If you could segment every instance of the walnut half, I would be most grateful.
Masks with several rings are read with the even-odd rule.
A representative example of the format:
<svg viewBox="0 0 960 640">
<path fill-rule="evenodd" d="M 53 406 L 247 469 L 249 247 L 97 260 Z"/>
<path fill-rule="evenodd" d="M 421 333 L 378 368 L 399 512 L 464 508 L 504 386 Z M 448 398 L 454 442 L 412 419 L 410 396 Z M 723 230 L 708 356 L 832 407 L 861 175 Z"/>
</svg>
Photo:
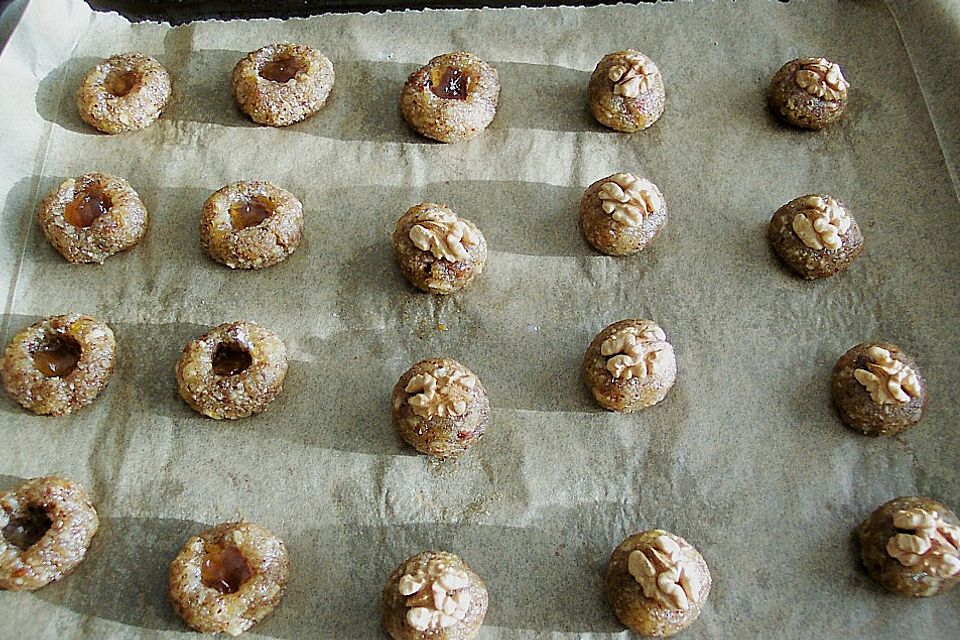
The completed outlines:
<svg viewBox="0 0 960 640">
<path fill-rule="evenodd" d="M 899 533 L 889 538 L 886 548 L 888 554 L 905 567 L 914 567 L 921 566 L 935 577 L 944 578 L 952 577 L 960 573 L 960 527 L 946 523 L 936 511 L 932 512 L 918 508 L 897 511 L 893 517 L 893 525 L 898 529 L 913 533 Z"/>
<path fill-rule="evenodd" d="M 866 368 L 856 369 L 853 374 L 855 378 L 870 394 L 873 401 L 878 404 L 905 404 L 915 397 L 919 396 L 921 392 L 920 384 L 916 373 L 911 367 L 893 357 L 888 350 L 875 346 L 871 346 L 867 353 L 870 362 L 866 363 Z"/>
<path fill-rule="evenodd" d="M 420 214 L 416 225 L 411 228 L 409 234 L 410 239 L 416 247 L 424 251 L 430 251 L 435 258 L 446 260 L 450 262 L 465 261 L 470 260 L 470 253 L 465 245 L 476 245 L 479 241 L 472 229 L 457 216 L 451 212 L 435 209 L 431 209 Z"/>
<path fill-rule="evenodd" d="M 615 333 L 601 344 L 601 355 L 609 357 L 605 367 L 614 378 L 629 380 L 635 377 L 643 378 L 655 375 L 660 365 L 660 358 L 666 338 L 664 331 L 654 323 L 646 323 L 640 326 L 628 326 Z"/>
<path fill-rule="evenodd" d="M 628 557 L 628 570 L 631 575 L 642 587 L 645 596 L 655 600 L 666 608 L 676 610 L 688 610 L 697 597 L 704 578 L 701 574 L 699 566 L 691 554 L 693 549 L 690 545 L 682 546 L 669 536 L 661 535 L 648 545 L 632 551 Z"/>
<path fill-rule="evenodd" d="M 645 217 L 659 210 L 662 204 L 651 182 L 630 174 L 619 173 L 611 176 L 610 181 L 603 184 L 600 188 L 598 195 L 602 202 L 602 207 L 604 212 L 611 215 L 614 220 L 628 226 L 638 227 L 642 224 Z"/>
<path fill-rule="evenodd" d="M 414 574 L 406 574 L 401 577 L 398 586 L 400 594 L 406 597 L 405 603 L 409 607 L 406 614 L 407 622 L 416 630 L 446 629 L 455 625 L 466 617 L 471 603 L 470 593 L 464 589 L 469 585 L 469 577 L 466 572 L 450 567 L 443 561 L 432 558 L 428 563 L 425 571 L 419 570 Z"/>
<path fill-rule="evenodd" d="M 796 72 L 795 79 L 797 85 L 808 93 L 830 101 L 836 101 L 844 97 L 850 85 L 845 79 L 839 65 L 822 58 L 807 58 L 802 61 L 802 67 Z"/>
<path fill-rule="evenodd" d="M 649 90 L 656 68 L 652 62 L 645 61 L 642 57 L 634 54 L 628 54 L 625 58 L 626 65 L 616 65 L 610 68 L 608 74 L 609 79 L 614 83 L 613 93 L 628 98 L 635 98 Z"/>
<path fill-rule="evenodd" d="M 416 415 L 429 419 L 435 416 L 445 417 L 463 415 L 468 405 L 470 392 L 476 386 L 477 380 L 473 375 L 459 370 L 446 367 L 439 367 L 434 374 L 424 373 L 416 375 L 410 379 L 405 388 L 405 392 L 416 394 L 410 397 L 408 401 Z"/>
<path fill-rule="evenodd" d="M 811 249 L 820 250 L 826 248 L 832 250 L 839 249 L 844 241 L 842 237 L 850 227 L 851 219 L 846 210 L 832 197 L 810 196 L 800 203 L 804 206 L 802 213 L 797 213 L 793 219 L 791 225 L 793 230 L 804 244 Z"/>
</svg>

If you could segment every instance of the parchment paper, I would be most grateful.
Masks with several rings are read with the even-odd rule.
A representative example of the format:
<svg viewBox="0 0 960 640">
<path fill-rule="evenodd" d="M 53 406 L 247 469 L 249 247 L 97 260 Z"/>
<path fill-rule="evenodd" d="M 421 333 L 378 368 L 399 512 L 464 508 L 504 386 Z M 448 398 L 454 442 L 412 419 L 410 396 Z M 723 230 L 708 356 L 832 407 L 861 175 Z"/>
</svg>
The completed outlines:
<svg viewBox="0 0 960 640">
<path fill-rule="evenodd" d="M 0 278 L 3 288 L 3 338 L 43 316 L 77 310 L 105 319 L 118 335 L 118 366 L 109 387 L 91 407 L 61 420 L 31 416 L 4 395 L 0 409 L 0 488 L 43 474 L 64 474 L 88 487 L 103 521 L 87 559 L 72 576 L 35 593 L 0 593 L 1 638 L 193 638 L 166 601 L 168 563 L 189 535 L 238 515 L 265 524 L 286 539 L 294 561 L 294 577 L 281 607 L 248 638 L 380 638 L 378 607 L 382 585 L 394 565 L 421 549 L 439 547 L 461 554 L 487 581 L 492 603 L 480 638 L 627 638 L 602 597 L 601 576 L 611 549 L 628 534 L 655 526 L 681 534 L 702 550 L 715 582 L 701 619 L 683 637 L 943 638 L 960 636 L 960 591 L 918 602 L 888 595 L 860 569 L 852 530 L 877 505 L 898 495 L 922 493 L 960 508 L 958 383 L 960 299 L 960 208 L 947 159 L 957 160 L 957 11 L 948 2 L 678 2 L 658 5 L 324 16 L 305 20 L 135 25 L 69 0 L 33 1 L 0 59 Z M 177 396 L 173 368 L 184 343 L 222 321 L 254 319 L 280 333 L 292 361 L 284 392 L 265 415 L 232 423 L 204 420 Z M 435 464 L 402 444 L 389 423 L 389 394 L 398 376 L 415 360 L 443 353 L 476 371 L 491 395 L 494 421 L 486 439 L 458 461 Z M 32 218 L 37 200 L 64 179 L 93 170 L 124 175 L 140 193 L 152 216 L 142 244 L 100 266 L 70 266 L 47 244 Z M 269 179 L 299 195 L 307 210 L 304 242 L 285 263 L 261 272 L 233 272 L 204 256 L 197 237 L 199 209 L 210 192 L 239 179 Z M 929 411 L 920 427 L 898 438 L 868 439 L 843 428 L 830 404 L 829 377 L 835 359 L 854 343 L 881 337 L 917 356 L 930 389 Z M 395 104 L 405 76 L 435 54 L 469 48 L 500 69 L 502 106 L 490 129 L 467 144 L 438 145 L 417 137 L 401 121 Z M 624 317 L 651 317 L 665 328 L 679 355 L 679 381 L 664 403 L 637 415 L 616 415 L 596 409 L 579 378 L 581 355 L 597 330 Z M 325 111 L 285 130 L 254 126 L 237 111 L 230 96 L 229 71 L 245 52 L 282 39 L 316 45 L 334 61 L 338 81 Z M 487 269 L 472 289 L 445 299 L 416 294 L 394 267 L 388 234 L 404 209 L 423 200 L 443 201 L 480 225 L 491 248 Z M 835 193 L 851 207 L 866 235 L 867 250 L 845 274 L 820 282 L 801 282 L 780 266 L 765 240 L 765 224 L 778 205 L 810 191 Z M 161 121 L 143 132 L 110 137 L 94 133 L 77 118 L 72 94 L 83 73 L 104 57 L 129 49 L 156 56 L 173 74 L 174 96 Z M 585 185 L 619 170 L 653 179 L 666 194 L 671 222 L 653 246 L 634 258 L 614 259 L 596 254 L 577 233 L 577 205 Z M 592 121 L 584 105 L 588 75 L 602 54 L 631 46 L 656 59 L 668 84 L 667 112 L 652 129 L 632 136 L 608 132 Z M 841 124 L 819 134 L 785 129 L 765 111 L 765 84 L 784 60 L 818 54 L 842 62 L 853 85 L 849 112 Z"/>
</svg>

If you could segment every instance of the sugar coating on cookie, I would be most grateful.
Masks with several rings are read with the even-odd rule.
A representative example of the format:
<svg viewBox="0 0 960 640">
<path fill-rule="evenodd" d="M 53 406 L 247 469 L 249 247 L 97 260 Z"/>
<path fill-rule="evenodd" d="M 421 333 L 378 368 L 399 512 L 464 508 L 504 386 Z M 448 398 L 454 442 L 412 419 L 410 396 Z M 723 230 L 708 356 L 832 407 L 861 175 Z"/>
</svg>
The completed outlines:
<svg viewBox="0 0 960 640">
<path fill-rule="evenodd" d="M 596 249 L 609 255 L 618 256 L 630 255 L 641 251 L 660 233 L 667 223 L 667 208 L 665 199 L 659 188 L 652 181 L 627 173 L 617 173 L 598 180 L 587 188 L 581 200 L 579 214 L 579 226 L 582 234 Z"/>
<path fill-rule="evenodd" d="M 286 126 L 303 120 L 315 114 L 324 106 L 333 87 L 335 79 L 333 66 L 329 59 L 314 47 L 290 43 L 279 43 L 266 46 L 250 53 L 239 61 L 233 71 L 232 77 L 234 97 L 241 110 L 257 123 L 277 127 Z"/>
<path fill-rule="evenodd" d="M 472 53 L 464 52 L 453 52 L 436 57 L 409 76 L 401 92 L 400 103 L 401 113 L 411 127 L 426 137 L 443 142 L 454 142 L 470 140 L 490 125 L 496 113 L 500 90 L 498 71 Z"/>
<path fill-rule="evenodd" d="M 446 357 L 418 362 L 403 374 L 395 386 L 392 396 L 392 416 L 394 424 L 402 438 L 420 452 L 442 458 L 459 455 L 482 438 L 490 423 L 490 403 L 485 389 L 476 375 L 457 361 Z"/>
<path fill-rule="evenodd" d="M 445 205 L 427 202 L 412 207 L 397 221 L 392 238 L 394 252 L 398 266 L 408 281 L 421 291 L 438 294 L 449 294 L 463 289 L 482 273 L 486 262 L 487 248 L 484 236 L 473 222 L 460 216 Z"/>
<path fill-rule="evenodd" d="M 860 525 L 857 532 L 862 562 L 871 577 L 888 589 L 900 595 L 915 597 L 926 597 L 940 594 L 953 588 L 960 582 L 960 520 L 954 512 L 944 504 L 926 497 L 899 497 L 881 505 Z"/>
<path fill-rule="evenodd" d="M 77 264 L 101 264 L 112 255 L 133 248 L 144 237 L 148 222 L 148 213 L 137 192 L 122 177 L 101 173 L 91 173 L 68 179 L 52 191 L 39 203 L 36 214 L 37 221 L 50 244 L 69 262 Z"/>
<path fill-rule="evenodd" d="M 33 591 L 70 574 L 84 558 L 99 525 L 98 516 L 87 493 L 79 486 L 66 479 L 52 476 L 31 479 L 15 488 L 0 493 L 0 589 Z"/>
<path fill-rule="evenodd" d="M 488 607 L 488 594 L 483 580 L 459 557 L 451 553 L 440 551 L 427 551 L 407 559 L 392 574 L 384 587 L 381 608 L 383 628 L 393 640 L 468 640 L 477 637 Z"/>
<path fill-rule="evenodd" d="M 75 97 L 79 114 L 86 123 L 105 133 L 114 134 L 147 128 L 158 119 L 170 96 L 171 84 L 168 72 L 153 58 L 137 53 L 125 53 L 110 58 L 94 67 L 85 77 L 78 88 Z"/>
<path fill-rule="evenodd" d="M 296 250 L 302 238 L 303 226 L 303 207 L 298 198 L 285 189 L 264 181 L 243 181 L 224 186 L 209 197 L 204 204 L 201 213 L 199 235 L 204 248 L 213 259 L 231 268 L 248 269 L 260 269 L 280 263 Z"/>
<path fill-rule="evenodd" d="M 653 529 L 627 537 L 613 552 L 605 573 L 604 588 L 607 598 L 619 620 L 632 631 L 648 637 L 664 637 L 674 635 L 697 620 L 708 597 L 712 584 L 712 579 L 706 562 L 700 553 L 683 538 L 659 529 Z"/>
<path fill-rule="evenodd" d="M 866 435 L 881 436 L 895 435 L 918 425 L 922 418 L 927 404 L 926 384 L 915 359 L 893 344 L 882 342 L 865 342 L 852 347 L 838 359 L 833 371 L 831 385 L 834 404 L 843 422 L 852 429 Z"/>
<path fill-rule="evenodd" d="M 663 400 L 675 382 L 677 371 L 675 353 L 662 328 L 651 320 L 627 319 L 612 324 L 603 329 L 593 340 L 585 353 L 582 368 L 584 382 L 599 405 L 611 411 L 632 412 L 651 406 Z"/>
<path fill-rule="evenodd" d="M 2 370 L 3 383 L 8 394 L 26 409 L 39 415 L 63 416 L 92 403 L 107 385 L 114 370 L 116 346 L 113 332 L 105 323 L 86 315 L 72 313 L 67 315 L 51 316 L 23 329 L 13 336 L 5 349 Z"/>
<path fill-rule="evenodd" d="M 648 56 L 636 50 L 626 50 L 605 55 L 595 69 L 588 84 L 588 105 L 596 120 L 606 127 L 623 132 L 634 132 L 648 128 L 661 117 L 664 110 L 666 97 L 663 79 L 659 68 Z"/>
<path fill-rule="evenodd" d="M 824 194 L 812 194 L 797 198 L 779 208 L 774 214 L 768 226 L 768 238 L 774 250 L 785 264 L 798 275 L 805 279 L 813 279 L 830 277 L 846 269 L 864 249 L 864 239 L 856 220 L 845 205 L 834 197 Z"/>
<path fill-rule="evenodd" d="M 840 119 L 846 108 L 850 85 L 844 76 L 840 65 L 823 58 L 797 58 L 782 66 L 772 78 L 768 91 L 768 100 L 771 110 L 783 121 L 796 127 L 819 130 Z"/>
<path fill-rule="evenodd" d="M 241 321 L 222 324 L 187 344 L 178 362 L 176 372 L 179 392 L 184 401 L 201 414 L 216 419 L 237 419 L 263 412 L 281 391 L 288 367 L 286 346 L 277 334 L 253 322 Z"/>
<path fill-rule="evenodd" d="M 169 576 L 169 595 L 176 611 L 191 628 L 202 633 L 225 633 L 236 637 L 261 621 L 274 610 L 282 598 L 289 578 L 290 560 L 284 542 L 266 528 L 246 521 L 221 524 L 189 539 L 171 564 Z"/>
</svg>

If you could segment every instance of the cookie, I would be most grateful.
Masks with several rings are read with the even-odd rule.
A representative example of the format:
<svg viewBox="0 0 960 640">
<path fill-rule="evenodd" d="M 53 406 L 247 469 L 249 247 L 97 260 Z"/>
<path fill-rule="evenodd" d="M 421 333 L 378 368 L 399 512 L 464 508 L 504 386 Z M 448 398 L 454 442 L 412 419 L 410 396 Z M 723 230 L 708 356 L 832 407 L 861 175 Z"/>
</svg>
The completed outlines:
<svg viewBox="0 0 960 640">
<path fill-rule="evenodd" d="M 297 249 L 302 238 L 303 226 L 303 206 L 293 193 L 267 182 L 245 181 L 226 185 L 208 198 L 202 207 L 199 233 L 203 247 L 213 259 L 231 268 L 248 269 L 262 269 L 282 262 Z"/>
<path fill-rule="evenodd" d="M 129 250 L 139 243 L 146 231 L 149 215 L 137 192 L 121 177 L 100 173 L 91 173 L 67 180 L 47 195 L 38 206 L 36 215 L 38 223 L 50 244 L 69 262 L 77 264 L 95 263 L 100 265 L 109 257 L 119 252 Z"/>
<path fill-rule="evenodd" d="M 82 488 L 66 479 L 51 476 L 32 479 L 13 489 L 0 493 L 0 589 L 33 591 L 62 578 L 73 571 L 83 559 L 99 527 L 99 519 L 88 495 Z"/>
<path fill-rule="evenodd" d="M 475 374 L 457 361 L 447 358 L 419 361 L 401 376 L 392 393 L 392 416 L 394 425 L 402 438 L 419 452 L 442 458 L 459 455 L 482 438 L 490 423 L 490 405 L 486 391 Z"/>
<path fill-rule="evenodd" d="M 317 49 L 304 45 L 288 43 L 277 43 L 251 52 L 237 63 L 232 74 L 233 93 L 239 108 L 256 123 L 278 127 L 286 126 L 303 120 L 317 113 L 325 104 L 334 84 L 335 76 L 332 62 Z"/>
<path fill-rule="evenodd" d="M 896 345 L 880 342 L 869 342 L 857 345 L 842 355 L 834 367 L 831 386 L 834 403 L 843 422 L 850 428 L 863 434 L 875 436 L 888 436 L 900 433 L 917 425 L 921 420 L 927 404 L 926 385 L 914 358 L 906 354 Z"/>
<path fill-rule="evenodd" d="M 864 239 L 855 219 L 840 201 L 828 195 L 814 194 L 797 198 L 779 208 L 774 214 L 768 226 L 768 238 L 774 250 L 783 262 L 798 275 L 805 279 L 813 279 L 829 277 L 846 269 L 864 249 Z"/>
<path fill-rule="evenodd" d="M 80 116 L 84 122 L 104 133 L 113 134 L 143 129 L 151 125 L 158 119 L 166 105 L 171 93 L 171 81 L 168 73 L 160 63 L 153 58 L 137 53 L 125 53 L 110 58 L 94 67 L 84 78 L 76 92 L 76 103 Z"/>
<path fill-rule="evenodd" d="M 776 72 L 771 81 L 768 93 L 769 108 L 783 121 L 796 127 L 817 130 L 821 129 L 840 119 L 846 109 L 849 86 L 839 65 L 824 58 L 800 58 L 787 63 Z"/>
<path fill-rule="evenodd" d="M 922 597 L 937 595 L 955 587 L 960 581 L 960 521 L 955 513 L 944 504 L 925 497 L 899 497 L 880 506 L 860 525 L 857 532 L 861 558 L 868 574 L 886 588 L 900 595 Z"/>
<path fill-rule="evenodd" d="M 609 128 L 622 132 L 635 132 L 648 128 L 660 118 L 664 110 L 666 96 L 662 75 L 656 64 L 643 53 L 633 50 L 625 50 L 606 55 L 596 66 L 588 85 L 588 104 L 592 114 L 599 123 Z"/>
<path fill-rule="evenodd" d="M 477 637 L 488 607 L 488 595 L 484 582 L 462 559 L 451 553 L 439 551 L 427 551 L 407 559 L 392 574 L 384 587 L 381 608 L 383 628 L 393 640 L 468 640 Z"/>
<path fill-rule="evenodd" d="M 274 610 L 282 598 L 289 578 L 290 562 L 287 550 L 282 540 L 260 525 L 245 522 L 224 523 L 189 539 L 171 564 L 168 591 L 175 610 L 192 629 L 205 633 L 225 633 L 236 637 L 261 621 Z"/>
<path fill-rule="evenodd" d="M 622 256 L 634 254 L 645 248 L 665 227 L 667 220 L 667 208 L 662 192 L 655 184 L 643 178 L 624 173 L 617 173 L 597 181 L 587 188 L 581 200 L 579 214 L 579 227 L 586 240 L 598 250 L 611 256 Z"/>
<path fill-rule="evenodd" d="M 500 90 L 498 71 L 470 52 L 454 52 L 435 57 L 408 77 L 400 95 L 400 109 L 403 116 L 412 128 L 425 137 L 446 143 L 469 140 L 487 128 L 496 114 Z"/>
<path fill-rule="evenodd" d="M 583 379 L 598 404 L 605 409 L 618 412 L 634 412 L 653 405 L 663 400 L 674 384 L 677 372 L 677 367 L 674 350 L 661 327 L 649 320 L 628 319 L 608 325 L 592 341 L 585 354 L 582 367 Z"/>
<path fill-rule="evenodd" d="M 630 536 L 615 549 L 608 564 L 604 580 L 605 594 L 619 620 L 632 631 L 648 637 L 664 637 L 674 635 L 696 621 L 709 595 L 712 579 L 706 562 L 699 552 L 683 538 L 659 529 L 654 529 Z"/>
<path fill-rule="evenodd" d="M 215 419 L 237 419 L 263 412 L 281 391 L 288 367 L 287 354 L 284 343 L 274 332 L 252 322 L 242 321 L 222 324 L 187 344 L 178 362 L 176 372 L 179 392 L 184 401 L 199 413 Z"/>
<path fill-rule="evenodd" d="M 473 222 L 459 216 L 444 204 L 422 203 L 411 208 L 397 221 L 392 238 L 394 252 L 398 266 L 409 282 L 421 291 L 439 294 L 449 294 L 463 289 L 482 273 L 487 258 L 487 245 L 483 235 Z"/>
<path fill-rule="evenodd" d="M 113 372 L 116 358 L 116 345 L 113 332 L 106 324 L 89 316 L 73 313 L 66 315 L 49 317 L 19 331 L 5 348 L 2 371 L 3 383 L 8 394 L 26 409 L 36 414 L 60 416 L 69 414 L 92 403 L 107 385 Z"/>
</svg>

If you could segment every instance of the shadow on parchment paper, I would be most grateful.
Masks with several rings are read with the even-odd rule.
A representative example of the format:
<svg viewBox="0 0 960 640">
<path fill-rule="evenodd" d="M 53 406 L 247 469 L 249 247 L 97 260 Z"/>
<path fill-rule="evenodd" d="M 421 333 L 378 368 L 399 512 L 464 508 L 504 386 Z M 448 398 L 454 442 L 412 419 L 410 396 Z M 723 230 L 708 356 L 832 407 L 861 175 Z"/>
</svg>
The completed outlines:
<svg viewBox="0 0 960 640">
<path fill-rule="evenodd" d="M 90 615 L 142 628 L 187 631 L 187 627 L 174 612 L 167 594 L 170 563 L 188 539 L 206 529 L 208 525 L 188 520 L 143 518 L 101 518 L 99 529 L 84 560 L 71 575 L 34 593 L 38 598 L 85 615 Z"/>
</svg>

